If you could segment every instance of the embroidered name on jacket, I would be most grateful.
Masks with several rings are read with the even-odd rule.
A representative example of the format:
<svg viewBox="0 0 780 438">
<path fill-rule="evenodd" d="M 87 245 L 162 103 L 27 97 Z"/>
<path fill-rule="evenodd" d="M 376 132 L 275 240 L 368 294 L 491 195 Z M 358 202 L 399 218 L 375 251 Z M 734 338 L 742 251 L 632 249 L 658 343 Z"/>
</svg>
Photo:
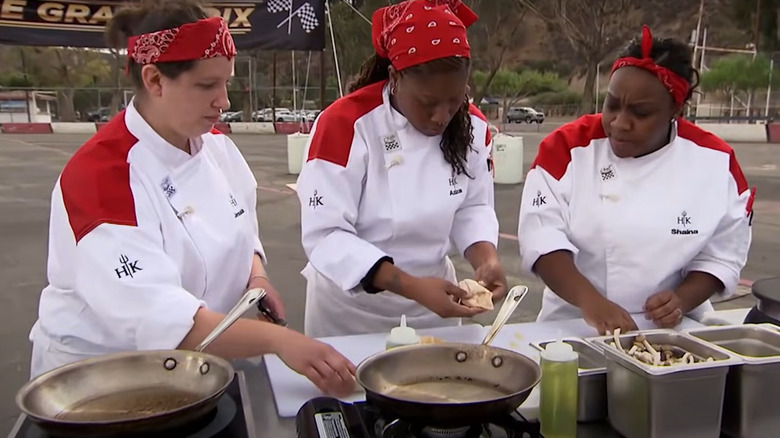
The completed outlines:
<svg viewBox="0 0 780 438">
<path fill-rule="evenodd" d="M 237 201 L 231 193 L 230 196 L 230 202 L 231 206 L 236 207 L 238 207 L 238 203 Z M 242 207 L 240 210 L 234 213 L 234 218 L 238 218 L 239 217 L 245 213 L 245 211 Z"/>
<path fill-rule="evenodd" d="M 696 229 L 690 229 L 686 227 L 692 226 L 691 218 L 686 211 L 683 211 L 680 216 L 677 217 L 677 228 L 671 229 L 671 235 L 695 235 L 700 232 Z"/>
<path fill-rule="evenodd" d="M 462 193 L 463 192 L 462 188 L 458 187 L 458 182 L 457 177 L 454 176 L 448 179 L 450 180 L 448 181 L 450 188 L 449 192 L 450 196 L 454 196 Z"/>
<path fill-rule="evenodd" d="M 121 266 L 115 269 L 115 271 L 119 279 L 124 277 L 128 277 L 133 278 L 135 273 L 143 270 L 138 265 L 139 259 L 131 262 L 128 256 L 121 254 L 119 259 Z"/>
</svg>

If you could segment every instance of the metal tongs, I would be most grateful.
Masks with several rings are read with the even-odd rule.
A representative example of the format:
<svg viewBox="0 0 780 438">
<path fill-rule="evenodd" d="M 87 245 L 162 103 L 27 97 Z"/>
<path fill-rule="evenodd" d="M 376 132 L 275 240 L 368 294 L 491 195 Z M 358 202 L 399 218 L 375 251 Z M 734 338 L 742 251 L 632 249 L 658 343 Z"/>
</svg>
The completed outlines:
<svg viewBox="0 0 780 438">
<path fill-rule="evenodd" d="M 266 294 L 265 290 L 261 289 L 262 293 L 256 303 L 257 308 L 261 315 L 263 316 L 273 323 L 280 326 L 285 327 L 288 325 L 287 321 L 275 315 L 265 303 Z"/>
<path fill-rule="evenodd" d="M 511 288 L 503 302 L 502 306 L 498 312 L 494 321 L 484 339 L 481 345 L 489 345 L 498 332 L 505 324 L 516 308 L 529 291 L 528 287 L 522 285 L 518 285 Z"/>
</svg>

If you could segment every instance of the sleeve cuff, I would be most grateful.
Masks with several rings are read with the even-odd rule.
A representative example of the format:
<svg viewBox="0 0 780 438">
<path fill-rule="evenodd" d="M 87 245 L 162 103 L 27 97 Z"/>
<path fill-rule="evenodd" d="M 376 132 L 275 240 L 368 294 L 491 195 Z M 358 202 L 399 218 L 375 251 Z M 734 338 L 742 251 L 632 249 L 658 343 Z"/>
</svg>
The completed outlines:
<svg viewBox="0 0 780 438">
<path fill-rule="evenodd" d="M 359 286 L 366 275 L 378 260 L 388 255 L 373 245 L 349 233 L 343 232 L 333 232 L 318 245 L 311 254 L 310 261 L 314 268 L 345 291 L 350 291 Z"/>
<path fill-rule="evenodd" d="M 183 291 L 170 299 L 156 303 L 155 308 L 149 310 L 146 317 L 138 328 L 136 335 L 136 345 L 139 350 L 168 350 L 177 348 L 193 327 L 195 315 L 201 307 L 206 307 L 205 303 L 187 292 Z"/>
<path fill-rule="evenodd" d="M 384 262 L 388 262 L 394 265 L 394 261 L 390 256 L 386 256 L 379 259 L 371 268 L 368 272 L 366 276 L 362 279 L 360 283 L 366 293 L 375 294 L 383 291 L 381 289 L 377 288 L 373 285 L 375 277 L 380 267 Z"/>
<path fill-rule="evenodd" d="M 732 269 L 717 262 L 707 261 L 694 261 L 686 267 L 683 273 L 683 278 L 688 275 L 689 272 L 696 271 L 704 272 L 714 276 L 724 284 L 724 289 L 716 293 L 720 296 L 725 298 L 731 296 L 736 290 L 739 280 L 739 276 L 735 274 Z"/>
<path fill-rule="evenodd" d="M 533 267 L 537 260 L 542 256 L 558 250 L 567 250 L 577 255 L 578 249 L 573 245 L 562 231 L 552 228 L 543 228 L 534 231 L 533 235 L 523 235 L 519 243 L 521 256 L 521 265 L 524 270 L 529 273 L 533 273 Z"/>
</svg>

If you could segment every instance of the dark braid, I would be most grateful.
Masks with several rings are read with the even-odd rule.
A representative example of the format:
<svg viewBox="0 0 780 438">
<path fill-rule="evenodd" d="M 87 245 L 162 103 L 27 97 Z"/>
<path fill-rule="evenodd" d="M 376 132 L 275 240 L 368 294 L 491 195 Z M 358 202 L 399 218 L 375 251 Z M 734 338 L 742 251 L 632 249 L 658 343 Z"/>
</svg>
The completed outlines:
<svg viewBox="0 0 780 438">
<path fill-rule="evenodd" d="M 443 134 L 440 146 L 445 158 L 446 162 L 452 166 L 453 171 L 457 174 L 465 174 L 467 177 L 472 178 L 466 168 L 466 162 L 469 150 L 472 150 L 471 145 L 474 139 L 469 106 L 468 98 L 465 98 L 463 104 L 448 125 Z"/>
<path fill-rule="evenodd" d="M 463 104 L 445 129 L 440 145 L 446 162 L 451 165 L 454 174 L 464 174 L 471 178 L 467 170 L 467 157 L 474 139 L 469 106 L 468 96 L 464 96 Z M 347 87 L 350 93 L 369 85 L 389 79 L 389 71 L 390 61 L 374 54 L 364 62 L 358 75 Z M 470 63 L 469 58 L 455 57 L 434 60 L 424 64 L 413 66 L 398 72 L 402 75 L 413 75 L 443 73 L 447 73 L 469 68 Z"/>
<path fill-rule="evenodd" d="M 353 92 L 359 89 L 378 82 L 389 79 L 389 71 L 388 69 L 391 64 L 389 59 L 380 57 L 374 53 L 364 62 L 356 78 L 348 84 L 348 92 Z"/>
</svg>

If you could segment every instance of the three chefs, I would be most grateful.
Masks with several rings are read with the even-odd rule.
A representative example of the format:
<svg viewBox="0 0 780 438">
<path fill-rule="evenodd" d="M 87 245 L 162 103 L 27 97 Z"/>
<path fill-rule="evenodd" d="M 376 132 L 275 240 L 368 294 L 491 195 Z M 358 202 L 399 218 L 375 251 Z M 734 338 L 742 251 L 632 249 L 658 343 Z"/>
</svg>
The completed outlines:
<svg viewBox="0 0 780 438">
<path fill-rule="evenodd" d="M 679 116 L 697 84 L 698 75 L 693 66 L 688 44 L 672 39 L 654 39 L 646 26 L 640 40 L 631 43 L 614 65 L 602 114 L 586 115 L 558 129 L 543 140 L 523 188 L 518 231 L 523 269 L 537 274 L 546 284 L 539 321 L 583 318 L 601 333 L 619 328 L 625 331 L 637 328 L 633 317 L 650 319 L 659 327 L 675 327 L 686 314 L 695 318 L 713 307 L 708 300 L 715 294 L 733 294 L 747 258 L 751 240 L 752 207 L 755 191 L 749 188 L 732 148 L 724 141 Z"/>
<path fill-rule="evenodd" d="M 454 267 L 448 256 L 451 239 L 457 251 L 472 264 L 475 279 L 484 282 L 498 300 L 507 293 L 506 277 L 497 256 L 498 222 L 493 205 L 493 182 L 491 168 L 491 138 L 485 117 L 468 101 L 467 88 L 470 66 L 470 50 L 465 29 L 478 17 L 459 0 L 410 0 L 376 10 L 372 18 L 372 40 L 376 53 L 367 60 L 349 93 L 322 112 L 314 125 L 306 159 L 296 186 L 301 205 L 302 242 L 309 261 L 302 273 L 307 280 L 305 333 L 315 337 L 389 331 L 405 315 L 410 326 L 421 328 L 458 324 L 461 317 L 471 317 L 480 311 L 457 303 L 466 293 L 457 287 Z"/>
<path fill-rule="evenodd" d="M 255 177 L 232 141 L 211 128 L 228 105 L 226 83 L 232 76 L 235 47 L 224 22 L 191 1 L 146 2 L 116 14 L 107 31 L 114 46 L 127 40 L 128 71 L 138 90 L 133 102 L 72 156 L 55 185 L 52 199 L 47 286 L 41 295 L 39 317 L 29 336 L 34 343 L 31 376 L 80 359 L 116 351 L 195 347 L 249 287 L 263 286 L 270 294 L 274 311 L 282 316 L 284 309 L 264 270 L 265 253 L 258 236 Z M 458 0 L 410 0 L 375 11 L 371 25 L 375 50 L 348 94 L 323 111 L 315 124 L 297 189 L 301 204 L 302 242 L 309 261 L 303 273 L 307 281 L 305 334 L 316 337 L 388 331 L 404 314 L 413 328 L 453 325 L 480 312 L 457 302 L 466 295 L 458 286 L 450 257 L 450 240 L 499 301 L 507 292 L 506 278 L 497 254 L 498 222 L 493 205 L 492 142 L 485 117 L 466 99 L 471 56 L 465 30 L 478 17 Z M 633 317 L 640 314 L 662 327 L 674 327 L 684 315 L 711 310 L 710 296 L 733 293 L 750 246 L 753 192 L 749 189 L 732 149 L 718 138 L 679 117 L 697 82 L 687 45 L 679 41 L 653 39 L 647 28 L 614 65 L 602 115 L 587 115 L 556 130 L 543 141 L 524 185 L 518 232 L 523 266 L 547 284 L 539 320 L 583 318 L 600 332 L 636 329 Z M 231 358 L 275 353 L 326 392 L 341 394 L 352 391 L 353 364 L 330 347 L 291 330 L 260 321 L 240 320 L 213 343 L 209 351 Z"/>
</svg>

